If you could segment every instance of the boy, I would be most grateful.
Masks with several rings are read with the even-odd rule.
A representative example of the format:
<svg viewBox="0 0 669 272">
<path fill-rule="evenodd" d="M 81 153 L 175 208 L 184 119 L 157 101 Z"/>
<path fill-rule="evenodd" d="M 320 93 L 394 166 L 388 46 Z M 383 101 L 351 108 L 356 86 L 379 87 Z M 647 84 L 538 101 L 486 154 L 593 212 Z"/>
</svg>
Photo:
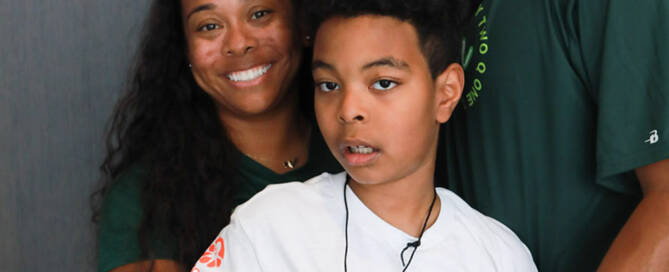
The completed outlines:
<svg viewBox="0 0 669 272">
<path fill-rule="evenodd" d="M 313 17 L 317 19 L 312 72 L 315 82 L 315 106 L 317 121 L 330 150 L 347 172 L 335 175 L 323 174 L 304 183 L 293 183 L 269 187 L 235 210 L 231 221 L 198 262 L 192 271 L 348 271 L 439 271 L 536 271 L 530 253 L 511 231 L 496 221 L 475 211 L 453 193 L 442 188 L 434 189 L 435 156 L 440 124 L 446 122 L 457 103 L 462 92 L 464 81 L 463 70 L 457 62 L 458 33 L 454 30 L 456 13 L 449 1 L 436 0 L 425 3 L 418 1 L 338 1 L 314 4 Z"/>
</svg>

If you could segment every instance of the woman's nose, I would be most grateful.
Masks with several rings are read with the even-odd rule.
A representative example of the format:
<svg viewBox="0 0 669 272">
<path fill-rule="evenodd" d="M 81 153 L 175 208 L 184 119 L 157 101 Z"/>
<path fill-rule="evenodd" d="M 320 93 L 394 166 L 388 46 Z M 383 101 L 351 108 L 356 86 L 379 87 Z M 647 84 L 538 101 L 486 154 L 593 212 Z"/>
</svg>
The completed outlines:
<svg viewBox="0 0 669 272">
<path fill-rule="evenodd" d="M 254 50 L 257 46 L 257 40 L 249 30 L 241 26 L 229 26 L 225 39 L 223 48 L 222 48 L 224 55 L 229 56 L 234 56 L 243 55 L 248 53 Z"/>
</svg>

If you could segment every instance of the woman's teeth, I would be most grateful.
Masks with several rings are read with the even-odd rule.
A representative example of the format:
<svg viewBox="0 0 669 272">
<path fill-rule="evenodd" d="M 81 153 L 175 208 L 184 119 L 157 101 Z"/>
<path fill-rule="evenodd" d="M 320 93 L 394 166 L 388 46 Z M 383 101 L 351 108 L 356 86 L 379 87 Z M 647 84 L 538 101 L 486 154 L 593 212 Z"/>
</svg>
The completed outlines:
<svg viewBox="0 0 669 272">
<path fill-rule="evenodd" d="M 261 76 L 267 72 L 270 68 L 272 64 L 270 64 L 263 66 L 259 66 L 243 71 L 236 72 L 228 74 L 227 77 L 231 80 L 236 82 L 243 81 L 249 81 L 257 78 Z"/>
<path fill-rule="evenodd" d="M 358 146 L 349 146 L 348 148 L 351 153 L 365 154 L 369 154 L 373 152 L 374 151 L 373 148 L 360 145 Z"/>
</svg>

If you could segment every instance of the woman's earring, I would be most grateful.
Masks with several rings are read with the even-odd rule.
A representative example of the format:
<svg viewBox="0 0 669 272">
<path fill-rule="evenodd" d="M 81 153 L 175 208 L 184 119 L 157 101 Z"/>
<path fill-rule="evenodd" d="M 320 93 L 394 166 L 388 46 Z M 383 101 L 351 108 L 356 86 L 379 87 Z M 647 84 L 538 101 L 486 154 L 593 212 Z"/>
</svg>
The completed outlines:
<svg viewBox="0 0 669 272">
<path fill-rule="evenodd" d="M 188 66 L 190 68 L 192 68 L 192 64 L 189 63 Z"/>
<path fill-rule="evenodd" d="M 312 43 L 311 38 L 311 36 L 307 35 L 306 37 L 305 35 L 304 41 L 303 43 L 305 47 L 311 47 Z"/>
</svg>

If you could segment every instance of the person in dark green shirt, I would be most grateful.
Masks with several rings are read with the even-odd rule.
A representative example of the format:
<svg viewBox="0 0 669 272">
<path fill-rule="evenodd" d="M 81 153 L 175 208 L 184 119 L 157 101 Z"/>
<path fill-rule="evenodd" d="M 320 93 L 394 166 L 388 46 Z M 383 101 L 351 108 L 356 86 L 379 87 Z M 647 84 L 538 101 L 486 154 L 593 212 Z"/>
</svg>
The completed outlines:
<svg viewBox="0 0 669 272">
<path fill-rule="evenodd" d="M 95 211 L 99 223 L 98 244 L 98 271 L 183 271 L 192 266 L 206 249 L 209 243 L 228 222 L 233 208 L 248 199 L 269 184 L 305 180 L 324 172 L 336 173 L 342 170 L 323 142 L 313 116 L 313 88 L 306 51 L 311 39 L 302 35 L 301 20 L 296 10 L 302 0 L 154 0 L 146 24 L 139 52 L 126 93 L 115 108 L 107 141 L 108 152 L 102 167 L 105 182 L 98 194 L 103 197 Z"/>
<path fill-rule="evenodd" d="M 139 166 L 134 166 L 118 176 L 106 195 L 100 211 L 100 218 L 98 264 L 98 271 L 109 271 L 114 268 L 143 260 L 138 235 L 143 216 L 142 199 L 142 185 L 147 176 L 146 170 Z M 245 155 L 239 153 L 238 173 L 234 178 L 239 186 L 233 196 L 233 206 L 243 203 L 256 193 L 264 189 L 267 185 L 293 181 L 304 181 L 324 172 L 335 173 L 343 171 L 329 151 L 323 141 L 318 129 L 315 129 L 311 136 L 312 141 L 309 146 L 309 159 L 302 167 L 281 174 L 277 173 Z M 177 251 L 175 243 L 167 233 L 157 233 L 155 237 L 149 241 L 153 259 L 174 259 Z"/>
<path fill-rule="evenodd" d="M 669 43 L 669 2 L 662 0 L 634 1 L 600 0 L 523 0 L 519 1 L 483 0 L 463 42 L 465 48 L 462 53 L 468 85 L 465 89 L 461 106 L 447 125 L 441 147 L 446 156 L 443 161 L 450 188 L 456 191 L 475 208 L 509 226 L 531 250 L 540 271 L 594 271 L 599 267 L 604 271 L 641 271 L 645 268 L 669 267 L 669 160 L 669 52 L 665 48 Z"/>
</svg>

